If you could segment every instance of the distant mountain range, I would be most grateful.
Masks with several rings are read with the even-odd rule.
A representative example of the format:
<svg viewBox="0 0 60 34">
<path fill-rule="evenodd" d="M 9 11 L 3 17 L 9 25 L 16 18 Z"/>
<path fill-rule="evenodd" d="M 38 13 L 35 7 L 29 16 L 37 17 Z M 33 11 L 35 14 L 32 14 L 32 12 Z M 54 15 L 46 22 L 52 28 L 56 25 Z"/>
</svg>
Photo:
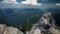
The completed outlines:
<svg viewBox="0 0 60 34">
<path fill-rule="evenodd" d="M 57 16 L 55 17 L 59 21 L 58 19 L 59 19 L 59 17 L 60 15 L 57 15 L 60 14 L 60 8 L 56 6 L 53 5 L 53 6 L 49 6 L 49 5 L 34 6 L 34 5 L 8 4 L 8 3 L 5 3 L 5 4 L 3 3 L 3 4 L 0 4 L 0 21 L 9 25 L 13 25 L 13 26 L 16 26 L 17 24 L 25 22 L 28 19 L 32 20 L 33 18 L 38 18 L 38 17 L 41 17 L 43 13 L 43 14 L 47 12 L 51 12 L 52 14 L 55 14 Z M 56 17 L 58 17 L 58 19 Z M 11 23 L 12 23 L 12 24 Z M 14 25 L 13 25 L 14 24 Z"/>
<path fill-rule="evenodd" d="M 46 8 L 57 7 L 53 4 L 49 4 L 51 5 L 46 4 L 38 5 L 39 6 L 35 5 L 27 5 L 19 3 L 16 4 L 12 3 L 0 3 L 0 9 L 7 8 L 20 8 L 18 9 L 23 8 L 41 8 L 39 9 L 43 8 L 41 9 Z"/>
</svg>

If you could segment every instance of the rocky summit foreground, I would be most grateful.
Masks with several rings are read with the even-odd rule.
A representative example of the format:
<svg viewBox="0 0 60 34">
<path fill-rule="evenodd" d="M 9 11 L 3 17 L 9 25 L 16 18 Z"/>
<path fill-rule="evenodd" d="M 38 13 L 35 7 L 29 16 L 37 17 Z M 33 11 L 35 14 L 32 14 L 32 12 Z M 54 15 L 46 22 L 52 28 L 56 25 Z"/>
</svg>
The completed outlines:
<svg viewBox="0 0 60 34">
<path fill-rule="evenodd" d="M 19 30 L 19 29 L 11 27 L 5 26 L 7 25 L 0 24 L 0 34 L 24 34 L 20 31 Z"/>
<path fill-rule="evenodd" d="M 60 34 L 60 31 L 55 24 L 55 20 L 53 18 L 51 13 L 47 13 L 45 14 L 41 17 L 37 23 L 33 24 L 33 28 L 29 31 L 26 31 L 26 33 L 24 33 L 20 31 L 19 30 L 19 29 L 9 26 L 11 27 L 9 27 L 3 24 L 0 24 L 0 34 Z"/>
<path fill-rule="evenodd" d="M 53 18 L 51 13 L 47 13 L 43 15 L 36 24 L 35 23 L 33 27 L 29 32 L 28 30 L 27 34 L 60 34 L 60 31 L 55 24 L 55 20 Z"/>
</svg>

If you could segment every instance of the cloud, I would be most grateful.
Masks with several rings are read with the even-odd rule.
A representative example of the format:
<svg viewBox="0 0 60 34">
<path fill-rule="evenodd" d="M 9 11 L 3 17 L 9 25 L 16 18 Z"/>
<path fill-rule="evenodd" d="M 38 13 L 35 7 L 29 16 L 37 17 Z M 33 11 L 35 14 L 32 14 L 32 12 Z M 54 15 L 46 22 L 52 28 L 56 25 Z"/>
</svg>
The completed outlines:
<svg viewBox="0 0 60 34">
<path fill-rule="evenodd" d="M 56 3 L 57 6 L 60 6 L 60 3 Z"/>
<path fill-rule="evenodd" d="M 17 4 L 21 4 L 22 6 L 22 4 L 29 5 L 38 5 L 38 6 L 42 4 L 37 2 L 39 0 L 31 0 L 21 1 L 21 3 L 20 3 L 15 0 L 4 0 L 2 1 L 0 2 L 3 3 L 12 3 L 13 5 L 13 3 Z"/>
<path fill-rule="evenodd" d="M 39 3 L 37 1 L 39 0 L 28 0 L 20 2 L 23 4 L 30 5 L 41 5 L 41 3 L 37 4 Z"/>
<path fill-rule="evenodd" d="M 5 0 L 1 1 L 1 3 L 17 3 L 17 1 L 15 0 Z"/>
</svg>

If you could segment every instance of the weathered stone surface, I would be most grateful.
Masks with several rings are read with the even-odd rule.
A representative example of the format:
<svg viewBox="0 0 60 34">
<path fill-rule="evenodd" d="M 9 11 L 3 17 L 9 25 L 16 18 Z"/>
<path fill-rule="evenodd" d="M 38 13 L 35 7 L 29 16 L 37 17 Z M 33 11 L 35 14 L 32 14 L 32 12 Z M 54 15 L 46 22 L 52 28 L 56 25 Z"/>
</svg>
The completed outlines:
<svg viewBox="0 0 60 34">
<path fill-rule="evenodd" d="M 11 27 L 12 26 L 8 27 L 6 25 L 0 24 L 0 34 L 23 34 L 23 32 L 19 31 L 19 29 Z"/>
<path fill-rule="evenodd" d="M 4 26 L 5 25 L 1 25 L 0 23 L 0 34 L 3 34 Z"/>
</svg>

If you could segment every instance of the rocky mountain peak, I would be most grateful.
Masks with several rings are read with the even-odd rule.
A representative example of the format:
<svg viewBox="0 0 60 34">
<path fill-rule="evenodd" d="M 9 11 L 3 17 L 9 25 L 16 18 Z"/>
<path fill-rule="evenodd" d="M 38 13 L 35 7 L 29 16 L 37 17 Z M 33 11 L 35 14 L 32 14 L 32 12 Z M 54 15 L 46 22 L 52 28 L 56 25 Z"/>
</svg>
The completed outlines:
<svg viewBox="0 0 60 34">
<path fill-rule="evenodd" d="M 56 28 L 56 25 L 54 24 L 55 22 L 52 16 L 52 13 L 47 13 L 43 15 L 36 24 L 34 24 L 33 28 L 28 32 L 26 33 L 29 34 L 55 34 L 56 31 L 56 34 L 60 34 L 59 32 L 60 30 L 54 28 Z"/>
</svg>

